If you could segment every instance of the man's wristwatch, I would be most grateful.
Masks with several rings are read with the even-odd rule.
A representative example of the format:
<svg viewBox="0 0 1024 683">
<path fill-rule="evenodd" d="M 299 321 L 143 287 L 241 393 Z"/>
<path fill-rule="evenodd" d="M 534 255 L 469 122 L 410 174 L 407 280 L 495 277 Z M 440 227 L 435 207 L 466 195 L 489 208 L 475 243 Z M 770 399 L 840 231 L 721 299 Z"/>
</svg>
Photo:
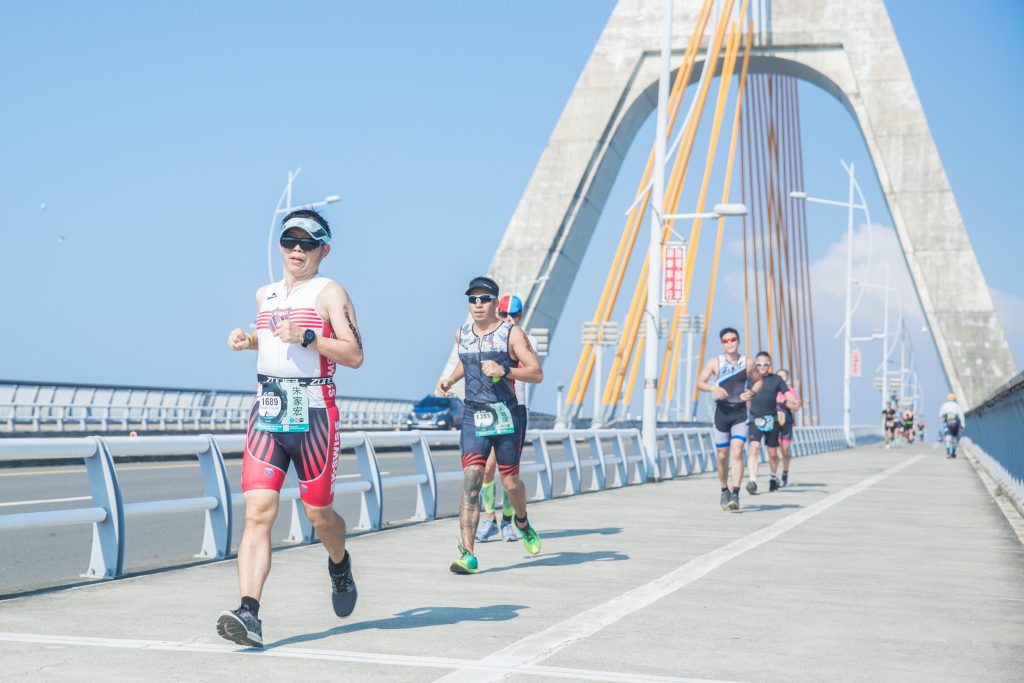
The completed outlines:
<svg viewBox="0 0 1024 683">
<path fill-rule="evenodd" d="M 316 340 L 317 336 L 315 332 L 311 329 L 306 329 L 303 335 L 303 340 L 300 345 L 305 348 L 310 344 Z"/>
</svg>

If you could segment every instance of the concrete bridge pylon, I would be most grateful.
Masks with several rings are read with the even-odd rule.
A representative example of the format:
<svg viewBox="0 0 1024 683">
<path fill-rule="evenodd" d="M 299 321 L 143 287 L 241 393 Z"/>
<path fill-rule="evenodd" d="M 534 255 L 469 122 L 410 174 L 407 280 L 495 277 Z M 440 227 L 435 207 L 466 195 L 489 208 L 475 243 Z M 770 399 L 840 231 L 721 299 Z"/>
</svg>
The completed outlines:
<svg viewBox="0 0 1024 683">
<path fill-rule="evenodd" d="M 794 76 L 823 88 L 844 105 L 864 137 L 942 364 L 952 388 L 967 406 L 974 406 L 1017 370 L 897 39 L 882 0 L 756 0 L 752 3 L 758 32 L 750 63 L 750 71 Z M 564 305 L 616 177 L 636 133 L 656 105 L 663 0 L 620 0 L 614 9 L 564 109 L 500 243 L 489 271 L 501 284 L 530 283 L 519 292 L 527 294 L 527 327 L 547 327 L 554 338 Z M 680 59 L 700 9 L 701 0 L 675 0 L 673 54 Z M 456 361 L 453 350 L 446 373 Z"/>
</svg>

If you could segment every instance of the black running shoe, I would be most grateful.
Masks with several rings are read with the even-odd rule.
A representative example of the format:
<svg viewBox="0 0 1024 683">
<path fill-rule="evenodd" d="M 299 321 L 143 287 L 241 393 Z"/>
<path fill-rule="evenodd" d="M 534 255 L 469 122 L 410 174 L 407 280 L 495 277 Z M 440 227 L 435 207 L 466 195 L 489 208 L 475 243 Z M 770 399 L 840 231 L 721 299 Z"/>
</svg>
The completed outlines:
<svg viewBox="0 0 1024 683">
<path fill-rule="evenodd" d="M 722 510 L 728 510 L 731 497 L 730 492 L 726 489 L 721 492 L 720 503 Z"/>
<path fill-rule="evenodd" d="M 751 480 L 747 482 L 746 488 L 747 492 L 751 495 L 757 495 L 757 485 L 755 480 Z"/>
<path fill-rule="evenodd" d="M 781 480 L 781 487 L 784 487 L 788 486 L 788 472 L 783 472 Z"/>
<path fill-rule="evenodd" d="M 329 567 L 329 574 L 332 585 L 332 599 L 333 609 L 338 617 L 348 617 L 353 612 L 357 599 L 357 588 L 351 571 L 351 554 L 348 552 L 348 565 L 346 570 L 336 575 L 330 572 L 330 563 Z"/>
<path fill-rule="evenodd" d="M 216 629 L 219 635 L 228 640 L 244 646 L 263 648 L 261 621 L 247 609 L 239 608 L 239 609 L 222 612 L 217 621 Z"/>
<path fill-rule="evenodd" d="M 729 510 L 739 510 L 740 508 L 739 495 L 738 491 L 732 493 L 728 507 Z"/>
<path fill-rule="evenodd" d="M 769 488 L 769 492 L 775 492 L 779 487 L 779 483 L 776 478 L 772 477 L 770 480 Z"/>
</svg>

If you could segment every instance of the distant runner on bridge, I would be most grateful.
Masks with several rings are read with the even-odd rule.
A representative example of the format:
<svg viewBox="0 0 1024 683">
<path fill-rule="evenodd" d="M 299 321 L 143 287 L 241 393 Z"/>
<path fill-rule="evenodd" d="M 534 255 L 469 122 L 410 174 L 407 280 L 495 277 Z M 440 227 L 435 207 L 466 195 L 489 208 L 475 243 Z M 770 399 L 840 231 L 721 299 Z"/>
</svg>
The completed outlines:
<svg viewBox="0 0 1024 683">
<path fill-rule="evenodd" d="M 885 448 L 891 448 L 896 437 L 897 427 L 897 413 L 896 409 L 890 401 L 882 412 L 882 416 L 885 439 Z"/>
<path fill-rule="evenodd" d="M 483 514 L 476 532 L 476 539 L 484 543 L 499 532 L 495 511 L 496 495 L 495 474 L 497 461 L 493 448 L 486 463 L 481 494 L 481 503 Z M 523 304 L 520 298 L 514 295 L 503 295 L 498 302 L 497 315 L 518 325 L 523 313 Z M 502 503 L 502 521 L 500 527 L 501 539 L 506 542 L 517 542 L 519 538 L 512 525 L 512 518 L 514 511 L 510 497 L 505 493 Z M 521 380 L 515 380 L 516 409 L 522 413 L 521 419 L 524 426 L 521 435 L 524 440 L 528 423 L 528 396 L 527 383 Z M 535 351 L 537 346 L 536 340 L 527 333 L 527 341 Z"/>
<path fill-rule="evenodd" d="M 714 433 L 721 493 L 720 503 L 723 510 L 739 510 L 739 491 L 743 473 L 743 451 L 748 435 L 748 416 L 747 407 L 741 395 L 747 387 L 759 377 L 752 361 L 739 353 L 739 336 L 736 328 L 726 327 L 719 332 L 724 353 L 710 359 L 700 373 L 697 383 L 698 390 L 712 393 L 716 400 L 714 423 Z M 730 462 L 732 466 L 732 485 L 729 489 L 729 474 Z"/>
<path fill-rule="evenodd" d="M 262 647 L 262 627 L 258 616 L 262 591 L 271 566 L 271 530 L 279 510 L 280 492 L 290 462 L 296 469 L 303 508 L 327 551 L 333 609 L 339 617 L 348 617 L 356 606 L 357 592 L 352 573 L 350 556 L 345 547 L 346 523 L 332 508 L 340 446 L 339 413 L 335 403 L 336 389 L 333 378 L 336 364 L 357 368 L 363 363 L 363 348 L 353 305 L 343 286 L 319 274 L 318 267 L 330 251 L 331 232 L 327 221 L 314 210 L 298 210 L 285 215 L 280 232 L 280 249 L 284 264 L 284 279 L 256 291 L 257 315 L 255 336 L 237 327 L 228 334 L 228 345 L 233 351 L 256 350 L 259 390 L 248 423 L 242 469 L 242 486 L 246 511 L 245 527 L 238 549 L 238 567 L 241 601 L 239 609 L 222 612 L 217 622 L 217 632 L 224 638 L 243 645 Z"/>
<path fill-rule="evenodd" d="M 778 417 L 780 426 L 779 437 L 782 460 L 782 471 L 780 485 L 782 487 L 788 486 L 793 436 L 793 430 L 795 422 L 794 411 L 799 410 L 802 406 L 797 389 L 793 386 L 789 371 L 785 369 L 779 369 L 777 375 L 790 387 L 787 392 L 776 396 Z"/>
<path fill-rule="evenodd" d="M 947 458 L 956 458 L 956 451 L 960 433 L 966 429 L 966 422 L 964 412 L 956 400 L 956 394 L 949 393 L 946 401 L 939 408 L 939 420 L 943 435 Z"/>
<path fill-rule="evenodd" d="M 525 411 L 518 408 L 514 385 L 516 381 L 539 383 L 544 378 L 540 363 L 523 330 L 510 321 L 497 317 L 498 284 L 489 277 L 475 277 L 467 289 L 471 321 L 456 332 L 459 361 L 452 375 L 439 381 L 436 388 L 439 394 L 446 395 L 457 381 L 465 377 L 465 409 L 460 441 L 464 474 L 463 491 L 459 506 L 460 520 L 459 557 L 450 563 L 450 571 L 457 574 L 474 574 L 480 568 L 473 552 L 480 511 L 479 500 L 488 455 L 493 448 L 505 493 L 512 500 L 515 516 L 515 526 L 529 554 L 540 553 L 541 540 L 528 520 L 525 489 L 519 477 L 519 470 L 525 430 Z"/>
<path fill-rule="evenodd" d="M 905 409 L 902 415 L 902 421 L 901 425 L 902 429 L 902 434 L 908 444 L 912 444 L 914 439 L 914 416 L 915 416 L 912 404 Z"/>
</svg>

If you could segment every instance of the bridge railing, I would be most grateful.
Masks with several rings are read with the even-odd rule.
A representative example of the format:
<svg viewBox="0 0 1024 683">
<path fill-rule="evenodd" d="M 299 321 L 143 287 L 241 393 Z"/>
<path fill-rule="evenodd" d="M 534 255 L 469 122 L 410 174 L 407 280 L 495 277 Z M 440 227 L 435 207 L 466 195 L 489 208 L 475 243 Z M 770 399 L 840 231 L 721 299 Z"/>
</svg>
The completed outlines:
<svg viewBox="0 0 1024 683">
<path fill-rule="evenodd" d="M 1021 444 L 1021 435 L 1024 431 L 1024 373 L 1020 373 L 997 390 L 980 405 L 966 413 L 965 441 L 974 446 L 973 450 L 978 459 L 1014 502 L 1018 509 L 1024 511 L 1024 448 Z"/>
<path fill-rule="evenodd" d="M 0 380 L 0 433 L 15 434 L 78 432 L 190 431 L 232 432 L 245 429 L 254 397 L 254 392 L 136 386 L 116 386 L 6 381 Z M 339 397 L 336 401 L 343 430 L 400 428 L 413 405 L 412 401 L 397 399 Z"/>
<path fill-rule="evenodd" d="M 243 494 L 231 490 L 223 455 L 243 453 L 244 435 L 204 435 L 191 436 L 31 438 L 0 440 L 0 462 L 81 460 L 85 463 L 91 491 L 91 504 L 84 508 L 0 515 L 0 530 L 22 530 L 91 523 L 94 541 L 85 578 L 111 578 L 123 575 L 126 540 L 126 519 L 188 511 L 203 511 L 206 522 L 197 558 L 222 559 L 230 555 L 234 504 L 242 502 Z M 532 459 L 523 459 L 521 473 L 536 473 L 535 501 L 710 471 L 717 467 L 712 431 L 704 428 L 668 428 L 658 430 L 659 453 L 648 459 L 638 429 L 560 430 L 527 430 L 526 440 L 532 447 Z M 462 480 L 462 468 L 439 472 L 431 447 L 458 445 L 459 432 L 342 432 L 340 447 L 354 451 L 359 479 L 335 484 L 336 493 L 358 494 L 361 499 L 358 530 L 377 530 L 382 528 L 385 491 L 405 487 L 417 488 L 416 521 L 437 519 L 439 482 Z M 200 464 L 203 494 L 184 498 L 125 503 L 114 457 L 155 458 L 165 456 L 195 456 Z M 795 427 L 793 455 L 798 457 L 847 447 L 840 427 Z M 310 543 L 316 539 L 314 531 L 301 506 L 293 468 L 289 468 L 289 487 L 281 490 L 281 500 L 289 502 L 291 517 L 288 541 Z M 384 476 L 378 464 L 376 450 L 380 448 L 407 449 L 415 468 L 415 474 Z M 554 491 L 555 472 L 566 472 L 563 489 Z M 552 457 L 550 445 L 561 445 L 562 458 Z"/>
</svg>

